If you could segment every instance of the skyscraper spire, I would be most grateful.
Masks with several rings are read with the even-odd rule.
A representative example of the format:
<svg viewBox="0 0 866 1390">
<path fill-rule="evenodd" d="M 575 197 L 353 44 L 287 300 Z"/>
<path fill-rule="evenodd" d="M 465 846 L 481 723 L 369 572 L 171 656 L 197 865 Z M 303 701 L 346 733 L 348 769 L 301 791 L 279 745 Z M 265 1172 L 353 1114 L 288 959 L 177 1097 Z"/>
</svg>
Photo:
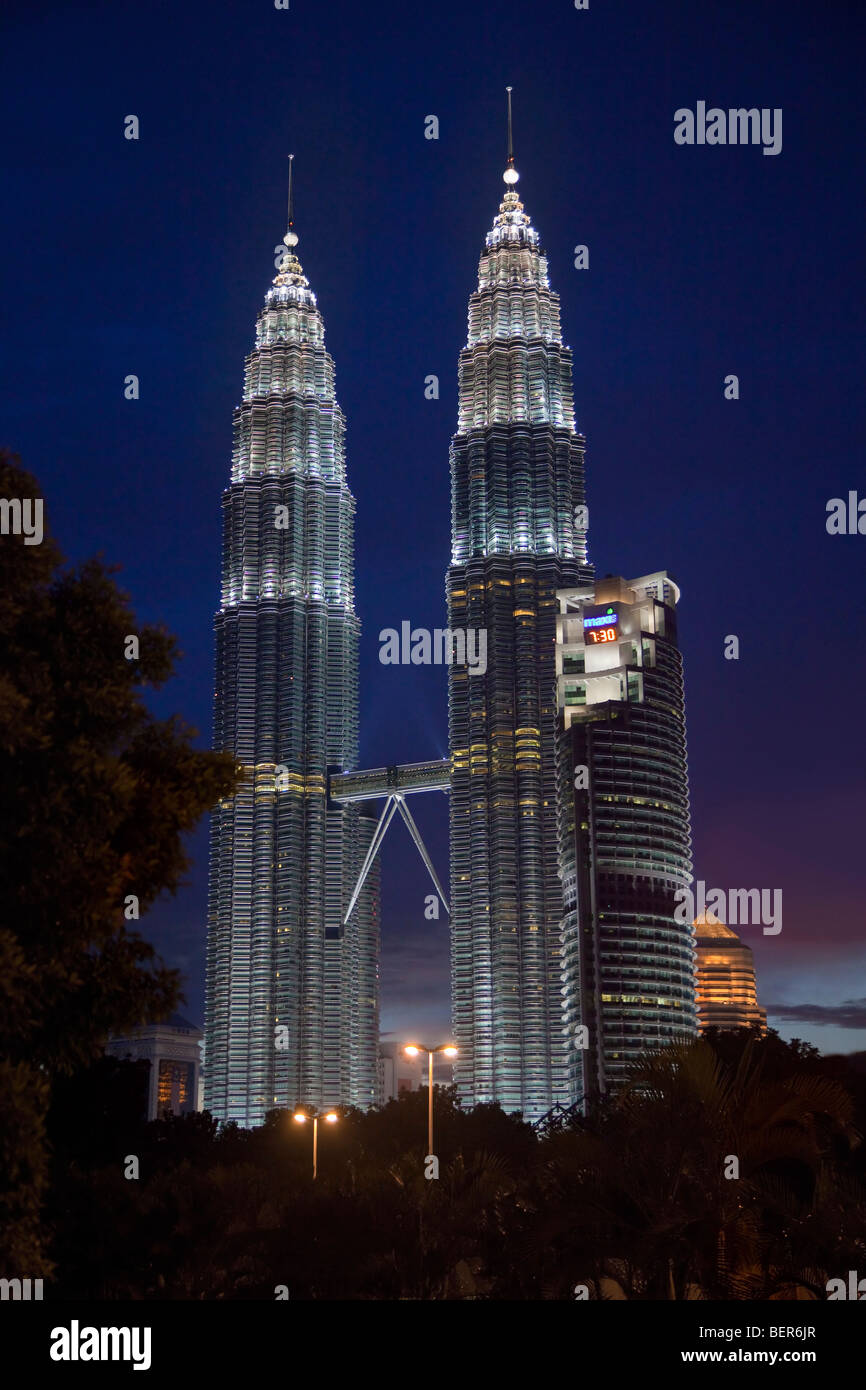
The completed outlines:
<svg viewBox="0 0 866 1390">
<path fill-rule="evenodd" d="M 515 185 L 519 178 L 519 174 L 514 165 L 514 159 L 512 129 L 512 100 L 511 96 L 512 86 L 506 87 L 507 95 L 507 113 L 508 149 L 507 166 L 502 177 L 507 185 Z"/>
<path fill-rule="evenodd" d="M 290 154 L 288 158 L 289 162 L 287 230 L 282 239 L 287 249 L 279 265 L 278 273 L 273 280 L 274 285 L 282 287 L 290 284 L 308 286 L 308 282 L 304 276 L 302 267 L 297 257 L 296 249 L 299 238 L 294 228 L 293 205 L 293 165 L 294 155 Z"/>
<path fill-rule="evenodd" d="M 334 363 L 325 346 L 324 322 L 312 289 L 295 255 L 290 155 L 289 214 L 280 266 L 258 315 L 254 344 L 246 360 L 242 400 L 235 410 L 230 484 L 223 494 L 222 594 L 216 620 L 215 746 L 231 753 L 248 770 L 244 786 L 214 809 L 211 822 L 207 998 L 207 1106 L 215 1116 L 248 1126 L 261 1124 L 269 1108 L 299 1104 L 371 1106 L 377 1098 L 379 906 L 377 864 L 346 923 L 348 901 L 376 829 L 361 810 L 333 805 L 327 794 L 329 770 L 357 768 L 359 623 L 354 604 L 354 501 L 346 477 L 344 416 L 336 398 Z"/>
<path fill-rule="evenodd" d="M 287 230 L 284 241 L 287 246 L 296 246 L 298 242 L 298 238 L 297 234 L 294 230 L 293 213 L 293 163 L 294 155 L 289 153 L 288 206 L 288 215 Z"/>
<path fill-rule="evenodd" d="M 471 675 L 454 664 L 449 671 L 449 710 L 452 951 L 452 1020 L 458 1055 L 454 1076 L 462 1099 L 469 1104 L 494 1101 L 535 1121 L 557 1102 L 571 1103 L 569 1056 L 562 1032 L 560 933 L 562 890 L 557 859 L 555 655 L 557 589 L 592 582 L 584 526 L 575 525 L 585 506 L 583 438 L 575 423 L 571 351 L 561 338 L 559 297 L 550 288 L 546 255 L 516 190 L 509 89 L 509 147 L 503 198 L 481 251 L 477 286 L 469 299 L 468 338 L 459 358 L 458 428 L 451 442 L 452 556 L 447 578 L 448 629 L 487 632 L 487 672 Z"/>
</svg>

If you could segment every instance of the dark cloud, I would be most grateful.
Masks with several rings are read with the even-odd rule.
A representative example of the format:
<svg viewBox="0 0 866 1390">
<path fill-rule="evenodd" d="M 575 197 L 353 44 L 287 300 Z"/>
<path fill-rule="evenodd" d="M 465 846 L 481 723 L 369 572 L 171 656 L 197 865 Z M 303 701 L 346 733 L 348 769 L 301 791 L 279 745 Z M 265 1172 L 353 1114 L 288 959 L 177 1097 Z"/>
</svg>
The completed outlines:
<svg viewBox="0 0 866 1390">
<path fill-rule="evenodd" d="M 819 1026 L 833 1026 L 846 1029 L 866 1029 L 866 998 L 843 1001 L 837 1005 L 800 1004 L 796 1005 L 783 1004 L 766 1006 L 768 1017 L 773 1020 L 788 1022 L 801 1022 Z"/>
</svg>

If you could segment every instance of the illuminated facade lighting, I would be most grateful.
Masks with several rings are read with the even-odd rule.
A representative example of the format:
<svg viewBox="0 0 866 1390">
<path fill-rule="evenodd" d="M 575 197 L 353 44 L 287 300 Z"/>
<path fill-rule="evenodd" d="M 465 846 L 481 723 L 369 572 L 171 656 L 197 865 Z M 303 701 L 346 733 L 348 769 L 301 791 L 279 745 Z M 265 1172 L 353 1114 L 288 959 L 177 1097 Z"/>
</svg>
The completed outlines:
<svg viewBox="0 0 866 1390">
<path fill-rule="evenodd" d="M 706 912 L 695 920 L 697 951 L 697 994 L 698 1026 L 702 1032 L 713 1027 L 728 1030 L 749 1027 L 756 1024 L 766 1033 L 766 1014 L 758 1002 L 753 954 L 751 948 L 731 929 L 710 912 Z"/>
<path fill-rule="evenodd" d="M 584 504 L 584 440 L 575 427 L 571 351 L 561 340 L 559 298 L 550 288 L 546 258 L 515 186 L 517 178 L 510 139 L 506 189 L 480 259 L 478 285 L 469 302 L 467 343 L 460 356 L 458 426 L 451 445 L 452 553 L 447 579 L 448 627 L 487 629 L 488 668 L 483 676 L 453 666 L 449 672 L 450 822 L 452 937 L 452 1024 L 458 1050 L 454 1079 L 466 1103 L 496 1101 L 535 1120 L 555 1103 L 569 1100 L 569 1082 L 561 1039 L 560 925 L 563 904 L 557 860 L 555 650 L 557 589 L 592 581 L 584 526 L 576 509 Z"/>
<path fill-rule="evenodd" d="M 373 868 L 347 924 L 343 915 L 375 830 L 356 805 L 339 806 L 327 798 L 329 768 L 348 773 L 357 768 L 359 622 L 354 609 L 354 500 L 346 481 L 343 414 L 336 400 L 333 360 L 325 348 L 323 320 L 296 254 L 298 240 L 290 214 L 285 254 L 258 317 L 254 350 L 247 357 L 242 401 L 235 410 L 231 482 L 223 495 L 222 602 L 216 617 L 215 747 L 232 752 L 248 771 L 245 785 L 212 814 L 208 924 L 205 1106 L 221 1119 L 257 1126 L 270 1108 L 299 1104 L 370 1106 L 377 1098 L 379 908 L 378 865 Z"/>
<path fill-rule="evenodd" d="M 675 920 L 675 891 L 691 886 L 692 867 L 682 660 L 677 644 L 676 609 L 680 591 L 666 571 L 631 580 L 612 578 L 558 593 L 556 660 L 559 750 L 558 767 L 559 845 L 564 913 L 562 920 L 562 1042 L 572 1102 L 593 1100 L 614 1088 L 643 1052 L 695 1036 L 694 940 L 691 925 Z"/>
</svg>

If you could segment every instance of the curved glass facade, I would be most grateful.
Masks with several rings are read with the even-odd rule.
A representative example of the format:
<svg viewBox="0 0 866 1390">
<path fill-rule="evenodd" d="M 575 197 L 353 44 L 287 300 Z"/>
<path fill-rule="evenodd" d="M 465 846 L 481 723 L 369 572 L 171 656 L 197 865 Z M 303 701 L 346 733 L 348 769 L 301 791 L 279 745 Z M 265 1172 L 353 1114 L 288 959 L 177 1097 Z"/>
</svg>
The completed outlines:
<svg viewBox="0 0 866 1390">
<path fill-rule="evenodd" d="M 616 579 L 558 594 L 560 609 L 556 652 L 558 703 L 562 713 L 559 735 L 559 840 L 564 909 L 562 928 L 563 1043 L 566 1051 L 572 1100 L 591 1100 L 614 1087 L 641 1053 L 696 1034 L 694 933 L 690 924 L 675 921 L 675 890 L 690 887 L 692 871 L 682 661 L 676 638 L 677 587 L 663 571 L 631 582 Z"/>
<path fill-rule="evenodd" d="M 377 1095 L 379 903 L 377 864 L 345 929 L 342 918 L 373 833 L 374 823 L 352 806 L 341 808 L 327 799 L 327 773 L 357 768 L 359 622 L 354 609 L 354 500 L 346 482 L 344 417 L 336 400 L 334 362 L 325 348 L 323 319 L 295 252 L 293 238 L 258 317 L 254 349 L 246 361 L 243 398 L 235 411 L 231 481 L 223 496 L 222 601 L 216 620 L 215 747 L 232 752 L 248 771 L 245 785 L 212 813 L 208 931 L 205 1104 L 217 1117 L 255 1126 L 273 1106 L 344 1103 L 369 1107 Z"/>
<path fill-rule="evenodd" d="M 559 932 L 562 910 L 556 840 L 555 649 L 557 588 L 589 581 L 585 522 L 576 510 L 584 504 L 584 438 L 575 430 L 571 351 L 561 340 L 558 296 L 552 292 L 537 234 L 514 187 L 505 192 L 480 259 L 478 288 L 470 297 L 467 343 L 460 356 L 458 428 L 451 445 L 452 555 L 446 581 L 449 628 L 487 630 L 487 671 L 482 675 L 454 665 L 449 670 L 452 1016 L 458 1053 L 454 1078 L 466 1103 L 493 1101 L 536 1120 L 555 1102 L 569 1099 L 569 1085 L 562 1041 Z"/>
</svg>

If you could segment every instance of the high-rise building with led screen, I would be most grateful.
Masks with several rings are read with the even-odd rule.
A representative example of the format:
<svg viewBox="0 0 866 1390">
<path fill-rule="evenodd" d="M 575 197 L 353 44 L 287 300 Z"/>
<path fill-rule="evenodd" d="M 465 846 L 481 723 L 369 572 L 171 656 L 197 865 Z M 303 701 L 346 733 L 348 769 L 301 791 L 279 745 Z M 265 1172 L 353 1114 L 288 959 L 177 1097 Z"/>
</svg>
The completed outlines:
<svg viewBox="0 0 866 1390">
<path fill-rule="evenodd" d="M 608 578 L 559 593 L 556 650 L 559 722 L 559 840 L 564 910 L 562 921 L 563 1033 L 568 1047 L 570 1095 L 588 1103 L 612 1089 L 643 1051 L 696 1035 L 693 928 L 675 919 L 675 891 L 691 885 L 691 851 L 682 660 L 677 644 L 676 609 L 680 590 L 664 571 L 631 580 Z"/>
</svg>

